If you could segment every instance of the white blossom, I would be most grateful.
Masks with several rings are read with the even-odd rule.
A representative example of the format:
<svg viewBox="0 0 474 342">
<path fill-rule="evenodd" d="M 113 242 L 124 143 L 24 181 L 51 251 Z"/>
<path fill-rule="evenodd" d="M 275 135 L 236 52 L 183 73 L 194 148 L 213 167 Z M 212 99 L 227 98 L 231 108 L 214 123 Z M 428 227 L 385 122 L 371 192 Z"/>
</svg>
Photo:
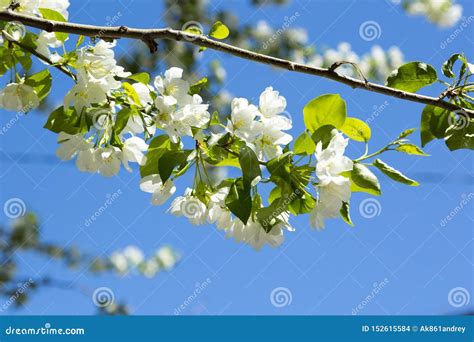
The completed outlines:
<svg viewBox="0 0 474 342">
<path fill-rule="evenodd" d="M 141 180 L 140 185 L 140 189 L 145 192 L 153 194 L 152 195 L 151 201 L 153 205 L 160 205 L 166 202 L 175 192 L 176 188 L 172 181 L 168 179 L 163 185 L 161 177 L 157 174 L 152 175 L 146 176 Z"/>
<path fill-rule="evenodd" d="M 4 88 L 0 90 L 0 108 L 13 111 L 23 112 L 27 112 L 39 106 L 40 101 L 38 96 L 32 87 L 26 84 L 22 83 L 10 83 Z"/>
<path fill-rule="evenodd" d="M 143 166 L 146 162 L 146 157 L 143 152 L 148 150 L 148 146 L 142 138 L 138 137 L 132 137 L 125 140 L 122 151 L 122 161 L 124 166 L 126 170 L 130 172 L 132 171 L 127 162 L 135 162 Z"/>
</svg>

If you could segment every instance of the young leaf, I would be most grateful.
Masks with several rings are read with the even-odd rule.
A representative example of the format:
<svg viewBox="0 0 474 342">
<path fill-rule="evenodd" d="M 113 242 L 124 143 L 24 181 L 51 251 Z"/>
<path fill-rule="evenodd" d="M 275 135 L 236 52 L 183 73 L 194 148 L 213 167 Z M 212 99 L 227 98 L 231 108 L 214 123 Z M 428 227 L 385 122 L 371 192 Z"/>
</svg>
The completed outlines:
<svg viewBox="0 0 474 342">
<path fill-rule="evenodd" d="M 214 38 L 221 40 L 226 38 L 229 36 L 230 32 L 227 26 L 220 21 L 216 21 L 211 28 L 209 35 Z"/>
<path fill-rule="evenodd" d="M 345 121 L 342 127 L 341 126 L 341 131 L 345 134 L 350 138 L 357 141 L 366 142 L 370 141 L 371 135 L 371 130 L 369 126 L 364 122 L 356 118 L 348 117 Z"/>
<path fill-rule="evenodd" d="M 132 85 L 127 82 L 122 82 L 122 87 L 123 87 L 126 94 L 132 99 L 135 104 L 140 105 L 141 105 L 140 97 L 139 96 L 135 89 Z"/>
<path fill-rule="evenodd" d="M 38 96 L 39 100 L 41 101 L 50 93 L 51 87 L 52 77 L 48 69 L 44 70 L 28 77 L 25 81 L 25 83 L 33 88 Z"/>
<path fill-rule="evenodd" d="M 149 175 L 155 174 L 159 174 L 158 163 L 159 160 L 164 153 L 168 151 L 181 149 L 179 143 L 172 143 L 167 134 L 163 134 L 156 137 L 150 142 L 147 153 L 147 157 L 145 165 L 140 167 L 140 174 L 142 178 Z"/>
<path fill-rule="evenodd" d="M 243 177 L 243 181 L 245 186 L 250 187 L 255 178 L 261 176 L 261 172 L 259 162 L 257 157 L 255 153 L 252 149 L 245 145 L 240 148 L 240 152 L 239 161 L 242 171 Z"/>
<path fill-rule="evenodd" d="M 388 77 L 386 85 L 390 87 L 409 92 L 416 92 L 423 87 L 436 82 L 437 78 L 436 70 L 430 65 L 420 62 L 412 62 L 405 64 L 393 71 Z"/>
<path fill-rule="evenodd" d="M 149 74 L 145 72 L 140 72 L 142 73 L 137 73 L 127 77 L 129 79 L 143 84 L 148 85 L 150 81 L 150 76 Z"/>
<path fill-rule="evenodd" d="M 353 169 L 350 175 L 353 184 L 357 185 L 357 190 L 353 191 L 361 191 L 372 194 L 378 196 L 381 194 L 380 184 L 376 176 L 366 166 L 359 163 L 354 163 Z"/>
<path fill-rule="evenodd" d="M 403 143 L 396 147 L 396 151 L 397 151 L 412 155 L 429 156 L 429 155 L 425 153 L 422 149 L 417 146 L 413 144 L 407 143 Z"/>
<path fill-rule="evenodd" d="M 397 138 L 397 140 L 405 138 L 413 133 L 416 129 L 417 128 L 411 128 L 406 130 L 401 133 L 400 134 Z"/>
<path fill-rule="evenodd" d="M 304 122 L 307 129 L 312 133 L 324 125 L 331 125 L 337 128 L 341 128 L 343 125 L 346 118 L 346 102 L 337 94 L 326 94 L 316 98 L 307 103 L 303 110 L 304 118 Z"/>
<path fill-rule="evenodd" d="M 189 90 L 189 94 L 191 95 L 198 94 L 202 88 L 206 86 L 208 81 L 208 77 L 204 77 L 197 82 L 190 86 Z"/>
<path fill-rule="evenodd" d="M 342 205 L 340 210 L 340 214 L 343 219 L 348 225 L 353 226 L 354 226 L 350 216 L 350 207 L 348 202 L 342 202 Z"/>
<path fill-rule="evenodd" d="M 64 132 L 70 134 L 76 134 L 81 131 L 81 127 L 80 123 L 79 118 L 73 109 L 65 109 L 63 106 L 59 107 L 50 114 L 47 121 L 44 126 L 44 128 L 56 133 Z"/>
<path fill-rule="evenodd" d="M 464 55 L 462 54 L 456 53 L 451 56 L 447 61 L 443 63 L 442 67 L 442 71 L 445 76 L 450 78 L 454 78 L 456 77 L 453 71 L 453 67 L 456 61 L 459 60 L 463 63 L 460 69 L 460 73 L 459 78 L 461 78 L 465 72 L 467 65 L 467 61 Z"/>
<path fill-rule="evenodd" d="M 313 140 L 309 134 L 305 131 L 296 139 L 294 146 L 294 150 L 295 154 L 300 155 L 309 155 L 314 153 L 315 151 L 316 146 Z"/>
<path fill-rule="evenodd" d="M 380 159 L 376 159 L 373 164 L 376 167 L 383 173 L 393 180 L 412 186 L 417 186 L 420 184 L 419 183 L 409 178 L 404 175 L 399 171 L 393 168 L 381 160 Z"/>
</svg>

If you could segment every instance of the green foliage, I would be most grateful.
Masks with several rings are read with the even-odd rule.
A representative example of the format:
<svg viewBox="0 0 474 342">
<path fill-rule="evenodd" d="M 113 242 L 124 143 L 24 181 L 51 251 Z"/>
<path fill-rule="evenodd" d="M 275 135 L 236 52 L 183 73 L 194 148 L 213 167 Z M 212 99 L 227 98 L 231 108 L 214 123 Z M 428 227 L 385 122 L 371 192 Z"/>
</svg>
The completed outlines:
<svg viewBox="0 0 474 342">
<path fill-rule="evenodd" d="M 365 192 L 377 196 L 381 194 L 380 184 L 376 176 L 365 165 L 355 162 L 353 168 L 353 169 L 348 176 L 350 177 L 351 181 L 351 191 L 356 192 Z"/>
<path fill-rule="evenodd" d="M 459 60 L 462 63 L 459 72 L 459 79 L 461 79 L 464 75 L 466 71 L 467 67 L 467 61 L 464 55 L 465 54 L 455 53 L 445 62 L 443 63 L 442 67 L 442 71 L 445 76 L 449 78 L 455 78 L 456 76 L 453 71 L 454 64 Z"/>
<path fill-rule="evenodd" d="M 76 134 L 81 132 L 81 121 L 73 108 L 68 108 L 66 109 L 62 106 L 60 106 L 50 114 L 47 121 L 43 127 L 55 133 L 65 132 L 69 134 Z"/>
<path fill-rule="evenodd" d="M 309 155 L 314 153 L 315 151 L 316 145 L 312 138 L 308 133 L 309 132 L 305 131 L 296 139 L 294 146 L 294 153 L 298 155 Z"/>
<path fill-rule="evenodd" d="M 366 142 L 370 141 L 371 135 L 371 130 L 369 126 L 364 122 L 356 118 L 348 117 L 341 128 L 341 131 L 345 134 L 350 138 L 357 141 Z"/>
<path fill-rule="evenodd" d="M 411 92 L 416 92 L 423 87 L 436 82 L 437 76 L 436 70 L 430 65 L 422 62 L 411 62 L 401 66 L 390 74 L 387 80 L 387 86 L 401 90 Z"/>
<path fill-rule="evenodd" d="M 240 148 L 239 163 L 241 167 L 242 171 L 242 175 L 243 181 L 245 186 L 250 187 L 254 181 L 257 177 L 261 178 L 261 172 L 260 168 L 259 161 L 254 151 L 249 147 L 245 145 Z"/>
<path fill-rule="evenodd" d="M 425 146 L 429 142 L 436 138 L 440 139 L 444 138 L 446 130 L 450 125 L 450 117 L 452 117 L 452 113 L 444 109 L 430 105 L 427 105 L 424 109 L 422 113 L 420 126 L 420 130 L 422 146 Z"/>
<path fill-rule="evenodd" d="M 49 93 L 51 89 L 52 81 L 52 77 L 48 69 L 44 69 L 46 70 L 41 71 L 26 78 L 25 83 L 33 88 L 38 97 L 40 101 L 44 100 Z"/>
<path fill-rule="evenodd" d="M 376 159 L 373 164 L 376 167 L 383 173 L 390 178 L 401 183 L 412 186 L 417 186 L 420 184 L 404 175 L 399 171 L 390 166 L 381 160 L 380 159 Z"/>
<path fill-rule="evenodd" d="M 148 73 L 144 72 L 140 72 L 127 77 L 128 79 L 133 80 L 140 83 L 147 85 L 150 83 L 150 76 Z"/>
<path fill-rule="evenodd" d="M 318 97 L 312 100 L 305 106 L 303 111 L 304 117 L 304 122 L 307 129 L 312 133 L 316 131 L 319 128 L 325 125 L 331 125 L 337 128 L 341 128 L 345 122 L 346 116 L 346 104 L 339 94 L 327 94 Z"/>
<path fill-rule="evenodd" d="M 184 167 L 186 164 L 187 159 L 192 150 L 172 150 L 168 151 L 165 151 L 161 156 L 158 161 L 158 168 L 159 174 L 162 180 L 162 182 L 166 182 L 170 177 L 175 167 L 179 166 Z"/>
<path fill-rule="evenodd" d="M 242 178 L 236 178 L 230 187 L 229 192 L 225 200 L 225 204 L 230 211 L 244 223 L 246 224 L 252 212 L 252 200 L 250 191 L 250 187 L 245 186 L 244 182 Z"/>
<path fill-rule="evenodd" d="M 421 148 L 413 144 L 409 143 L 403 143 L 398 145 L 395 149 L 396 151 L 401 152 L 412 155 L 426 156 L 430 156 L 424 152 Z"/>
<path fill-rule="evenodd" d="M 206 86 L 208 82 L 208 78 L 207 77 L 203 77 L 205 78 L 202 78 L 198 81 L 189 87 L 189 94 L 191 95 L 198 94 L 201 90 L 202 88 Z"/>
<path fill-rule="evenodd" d="M 353 226 L 354 226 L 350 216 L 350 206 L 348 202 L 343 202 L 340 210 L 340 214 L 343 219 L 348 225 Z"/>
<path fill-rule="evenodd" d="M 147 159 L 145 165 L 140 167 L 140 173 L 142 178 L 149 175 L 156 174 L 160 174 L 159 165 L 159 161 L 162 156 L 167 152 L 172 151 L 178 151 L 180 148 L 179 143 L 173 143 L 166 134 L 164 134 L 155 137 L 150 143 L 147 153 Z"/>
<path fill-rule="evenodd" d="M 226 38 L 229 36 L 230 32 L 227 26 L 220 21 L 216 21 L 213 25 L 210 30 L 209 35 L 214 38 L 221 40 Z"/>
</svg>

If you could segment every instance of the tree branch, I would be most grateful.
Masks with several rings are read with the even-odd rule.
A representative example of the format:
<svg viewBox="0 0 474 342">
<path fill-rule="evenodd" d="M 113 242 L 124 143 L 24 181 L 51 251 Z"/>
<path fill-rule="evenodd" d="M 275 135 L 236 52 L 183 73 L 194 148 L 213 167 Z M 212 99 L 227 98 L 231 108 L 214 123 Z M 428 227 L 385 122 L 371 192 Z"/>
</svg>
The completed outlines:
<svg viewBox="0 0 474 342">
<path fill-rule="evenodd" d="M 204 35 L 196 35 L 187 32 L 169 28 L 149 29 L 130 28 L 125 26 L 115 27 L 86 25 L 66 22 L 58 22 L 20 14 L 10 11 L 0 11 L 0 20 L 9 21 L 16 21 L 28 26 L 51 32 L 61 32 L 81 35 L 103 39 L 111 39 L 128 38 L 142 40 L 149 47 L 152 52 L 156 50 L 155 39 L 166 39 L 178 41 L 185 41 L 191 44 L 227 53 L 245 59 L 287 70 L 327 78 L 347 85 L 353 88 L 358 88 L 414 102 L 431 105 L 451 111 L 460 111 L 474 118 L 474 110 L 461 107 L 438 98 L 403 91 L 378 84 L 341 75 L 331 68 L 325 68 L 313 67 L 279 58 L 265 55 L 214 40 Z"/>
</svg>

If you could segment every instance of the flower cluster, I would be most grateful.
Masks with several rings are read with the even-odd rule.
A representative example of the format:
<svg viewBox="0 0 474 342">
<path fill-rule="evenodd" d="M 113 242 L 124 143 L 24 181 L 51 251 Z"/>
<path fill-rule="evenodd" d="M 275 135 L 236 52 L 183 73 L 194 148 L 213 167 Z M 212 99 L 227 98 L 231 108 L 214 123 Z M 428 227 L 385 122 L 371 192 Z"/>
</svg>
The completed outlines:
<svg viewBox="0 0 474 342">
<path fill-rule="evenodd" d="M 169 210 L 175 216 L 183 216 L 187 218 L 192 225 L 202 225 L 206 223 L 215 224 L 217 228 L 226 232 L 226 237 L 233 238 L 238 242 L 242 242 L 248 244 L 258 251 L 266 244 L 276 248 L 284 242 L 283 230 L 294 231 L 294 229 L 289 223 L 289 215 L 286 211 L 279 214 L 278 218 L 281 222 L 274 226 L 270 231 L 266 231 L 265 226 L 260 222 L 252 218 L 245 224 L 238 218 L 233 216 L 225 204 L 225 199 L 229 191 L 229 187 L 223 187 L 216 192 L 210 195 L 209 201 L 207 205 L 194 195 L 191 188 L 186 189 L 184 196 L 177 197 L 172 203 Z"/>
<path fill-rule="evenodd" d="M 402 5 L 410 15 L 421 15 L 426 17 L 431 22 L 441 27 L 450 27 L 456 24 L 462 16 L 463 8 L 461 4 L 457 4 L 455 0 L 405 0 Z"/>
<path fill-rule="evenodd" d="M 346 42 L 342 42 L 334 49 L 329 48 L 324 50 L 318 51 L 313 47 L 307 47 L 308 35 L 304 29 L 290 27 L 275 31 L 267 22 L 262 20 L 257 23 L 256 27 L 251 30 L 252 37 L 256 40 L 258 45 L 265 46 L 264 50 L 281 49 L 288 42 L 291 46 L 291 54 L 283 57 L 291 58 L 295 62 L 302 63 L 317 67 L 323 67 L 327 68 L 337 61 L 346 61 L 357 64 L 364 76 L 370 79 L 384 81 L 391 71 L 397 68 L 404 63 L 403 55 L 399 48 L 394 46 L 385 51 L 380 46 L 376 45 L 372 47 L 371 51 L 360 56 L 352 50 L 351 45 Z M 350 65 L 343 65 L 337 69 L 338 73 L 348 76 L 355 77 L 360 77 L 359 71 Z"/>
<path fill-rule="evenodd" d="M 327 218 L 336 218 L 340 216 L 340 209 L 344 203 L 348 203 L 351 195 L 350 182 L 348 178 L 341 175 L 344 172 L 350 172 L 353 168 L 353 161 L 344 155 L 345 149 L 348 144 L 349 139 L 345 139 L 341 132 L 336 132 L 325 149 L 322 148 L 322 142 L 317 143 L 315 155 L 317 161 L 316 168 L 316 172 L 319 182 L 316 188 L 319 192 L 319 198 L 318 203 L 311 213 L 311 225 L 319 229 L 324 228 L 324 220 Z"/>
<path fill-rule="evenodd" d="M 152 277 L 162 271 L 172 270 L 181 257 L 168 246 L 160 247 L 151 258 L 145 259 L 144 253 L 137 247 L 132 245 L 125 248 L 121 251 L 117 251 L 112 254 L 109 261 L 118 273 L 124 275 L 136 270 L 147 277 Z"/>
<path fill-rule="evenodd" d="M 271 159 L 282 154 L 282 146 L 289 144 L 292 140 L 292 136 L 284 132 L 292 128 L 292 119 L 285 113 L 286 103 L 286 99 L 271 87 L 269 87 L 260 95 L 259 104 L 259 108 L 249 102 L 246 98 L 236 98 L 232 100 L 230 118 L 227 125 L 226 130 L 245 141 L 248 145 L 254 149 L 260 159 Z"/>
<path fill-rule="evenodd" d="M 404 60 L 403 54 L 398 47 L 394 46 L 385 51 L 378 45 L 374 45 L 369 53 L 359 56 L 353 51 L 349 43 L 343 42 L 338 45 L 336 49 L 328 49 L 321 54 L 310 57 L 307 61 L 309 65 L 317 67 L 329 67 L 338 61 L 345 61 L 357 64 L 363 76 L 372 79 L 385 79 L 390 72 L 403 64 Z M 359 71 L 353 66 L 349 64 L 345 64 L 340 66 L 336 71 L 340 74 L 352 77 L 360 77 Z"/>
</svg>

